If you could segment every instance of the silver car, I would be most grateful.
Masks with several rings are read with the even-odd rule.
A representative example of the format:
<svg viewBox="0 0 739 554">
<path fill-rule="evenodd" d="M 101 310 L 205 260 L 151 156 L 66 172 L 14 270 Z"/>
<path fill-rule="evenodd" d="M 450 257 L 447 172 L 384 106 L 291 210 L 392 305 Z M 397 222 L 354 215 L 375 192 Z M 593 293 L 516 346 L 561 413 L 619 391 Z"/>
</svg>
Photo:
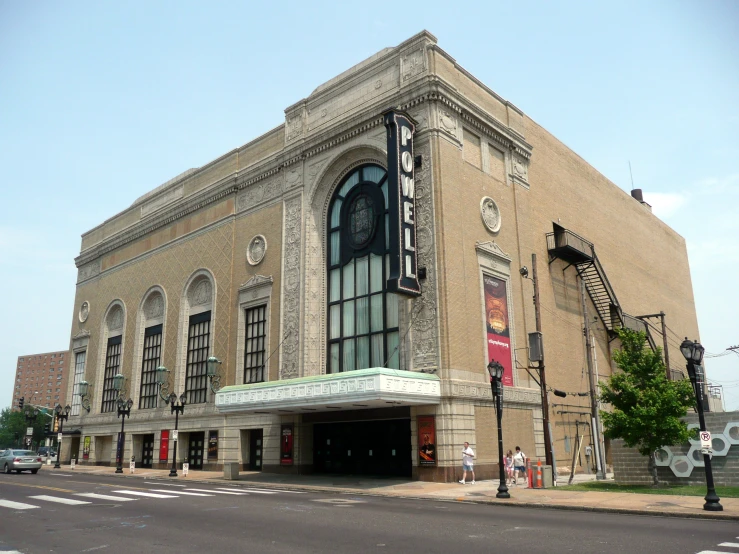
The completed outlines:
<svg viewBox="0 0 739 554">
<path fill-rule="evenodd" d="M 13 471 L 19 473 L 22 471 L 30 471 L 35 475 L 42 466 L 42 459 L 35 452 L 28 450 L 8 449 L 0 452 L 0 467 L 7 475 Z"/>
</svg>

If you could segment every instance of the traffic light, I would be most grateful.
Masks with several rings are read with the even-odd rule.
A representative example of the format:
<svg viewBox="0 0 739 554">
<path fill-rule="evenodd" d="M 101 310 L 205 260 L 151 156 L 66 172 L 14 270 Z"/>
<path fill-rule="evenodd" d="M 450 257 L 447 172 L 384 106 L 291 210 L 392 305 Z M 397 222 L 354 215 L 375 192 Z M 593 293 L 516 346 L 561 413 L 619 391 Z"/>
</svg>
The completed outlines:
<svg viewBox="0 0 739 554">
<path fill-rule="evenodd" d="M 52 423 L 49 422 L 45 423 L 44 430 L 45 435 L 49 435 L 51 432 L 51 424 Z"/>
<path fill-rule="evenodd" d="M 55 417 L 54 419 L 53 430 L 54 428 L 54 433 L 57 433 L 58 431 L 59 426 L 59 422 L 58 418 Z"/>
<path fill-rule="evenodd" d="M 23 411 L 24 407 L 24 401 L 25 403 L 24 397 L 20 397 L 18 401 L 18 407 L 20 411 Z"/>
</svg>

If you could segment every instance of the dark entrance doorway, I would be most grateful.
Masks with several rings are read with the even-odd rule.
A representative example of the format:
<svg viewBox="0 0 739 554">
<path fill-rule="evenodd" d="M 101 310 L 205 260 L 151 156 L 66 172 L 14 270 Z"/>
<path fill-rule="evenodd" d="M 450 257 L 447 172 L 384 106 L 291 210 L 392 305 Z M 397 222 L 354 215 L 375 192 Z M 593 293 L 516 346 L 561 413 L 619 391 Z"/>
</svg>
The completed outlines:
<svg viewBox="0 0 739 554">
<path fill-rule="evenodd" d="M 189 434 L 188 459 L 189 469 L 197 470 L 201 470 L 203 465 L 204 439 L 204 432 L 195 432 Z"/>
<path fill-rule="evenodd" d="M 253 429 L 249 431 L 250 440 L 249 453 L 249 470 L 254 471 L 262 471 L 263 434 L 263 429 Z"/>
<path fill-rule="evenodd" d="M 315 472 L 403 477 L 411 477 L 412 469 L 410 419 L 394 419 L 377 421 L 359 421 L 336 423 L 315 423 L 314 428 L 314 468 Z"/>
<path fill-rule="evenodd" d="M 142 453 L 141 468 L 152 468 L 152 464 L 154 455 L 154 434 L 148 434 L 142 436 Z"/>
</svg>

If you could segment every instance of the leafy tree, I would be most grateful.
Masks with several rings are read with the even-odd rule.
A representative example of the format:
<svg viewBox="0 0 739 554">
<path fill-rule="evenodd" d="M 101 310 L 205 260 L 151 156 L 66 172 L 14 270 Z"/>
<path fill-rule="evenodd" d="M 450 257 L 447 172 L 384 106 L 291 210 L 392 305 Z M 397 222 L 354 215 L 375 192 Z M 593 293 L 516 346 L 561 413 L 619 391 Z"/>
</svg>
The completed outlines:
<svg viewBox="0 0 739 554">
<path fill-rule="evenodd" d="M 695 401 L 694 391 L 688 379 L 673 381 L 667 379 L 661 349 L 654 351 L 647 347 L 645 333 L 622 328 L 617 331 L 623 348 L 614 352 L 613 359 L 621 370 L 610 377 L 607 383 L 601 383 L 600 401 L 612 405 L 613 411 L 601 411 L 605 436 L 612 439 L 621 438 L 626 446 L 635 448 L 643 455 L 649 457 L 648 465 L 652 474 L 654 487 L 659 484 L 656 465 L 656 452 L 659 448 L 685 443 L 689 437 L 687 425 L 682 419 Z"/>
<path fill-rule="evenodd" d="M 42 443 L 44 436 L 44 424 L 53 420 L 40 412 L 31 423 L 27 421 L 24 413 L 12 410 L 8 407 L 3 409 L 0 413 L 0 449 L 9 448 L 25 448 L 23 441 L 28 427 L 33 427 L 34 432 L 32 438 L 33 443 L 37 445 Z"/>
</svg>

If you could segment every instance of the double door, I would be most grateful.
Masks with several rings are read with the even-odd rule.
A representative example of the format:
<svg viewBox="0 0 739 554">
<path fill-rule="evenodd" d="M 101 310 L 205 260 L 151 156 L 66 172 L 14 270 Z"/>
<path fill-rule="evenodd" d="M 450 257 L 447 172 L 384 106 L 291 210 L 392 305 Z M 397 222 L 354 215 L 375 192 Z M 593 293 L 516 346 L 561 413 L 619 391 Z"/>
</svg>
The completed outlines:
<svg viewBox="0 0 739 554">
<path fill-rule="evenodd" d="M 205 441 L 204 436 L 204 432 L 196 432 L 192 433 L 189 433 L 188 456 L 189 469 L 196 470 L 202 469 L 203 465 L 203 461 L 204 445 Z"/>
<path fill-rule="evenodd" d="M 154 455 L 154 434 L 149 434 L 142 437 L 142 453 L 141 468 L 152 468 L 152 466 Z"/>
<path fill-rule="evenodd" d="M 249 455 L 249 471 L 262 471 L 263 434 L 263 429 L 253 429 L 249 431 L 250 442 Z"/>
</svg>

